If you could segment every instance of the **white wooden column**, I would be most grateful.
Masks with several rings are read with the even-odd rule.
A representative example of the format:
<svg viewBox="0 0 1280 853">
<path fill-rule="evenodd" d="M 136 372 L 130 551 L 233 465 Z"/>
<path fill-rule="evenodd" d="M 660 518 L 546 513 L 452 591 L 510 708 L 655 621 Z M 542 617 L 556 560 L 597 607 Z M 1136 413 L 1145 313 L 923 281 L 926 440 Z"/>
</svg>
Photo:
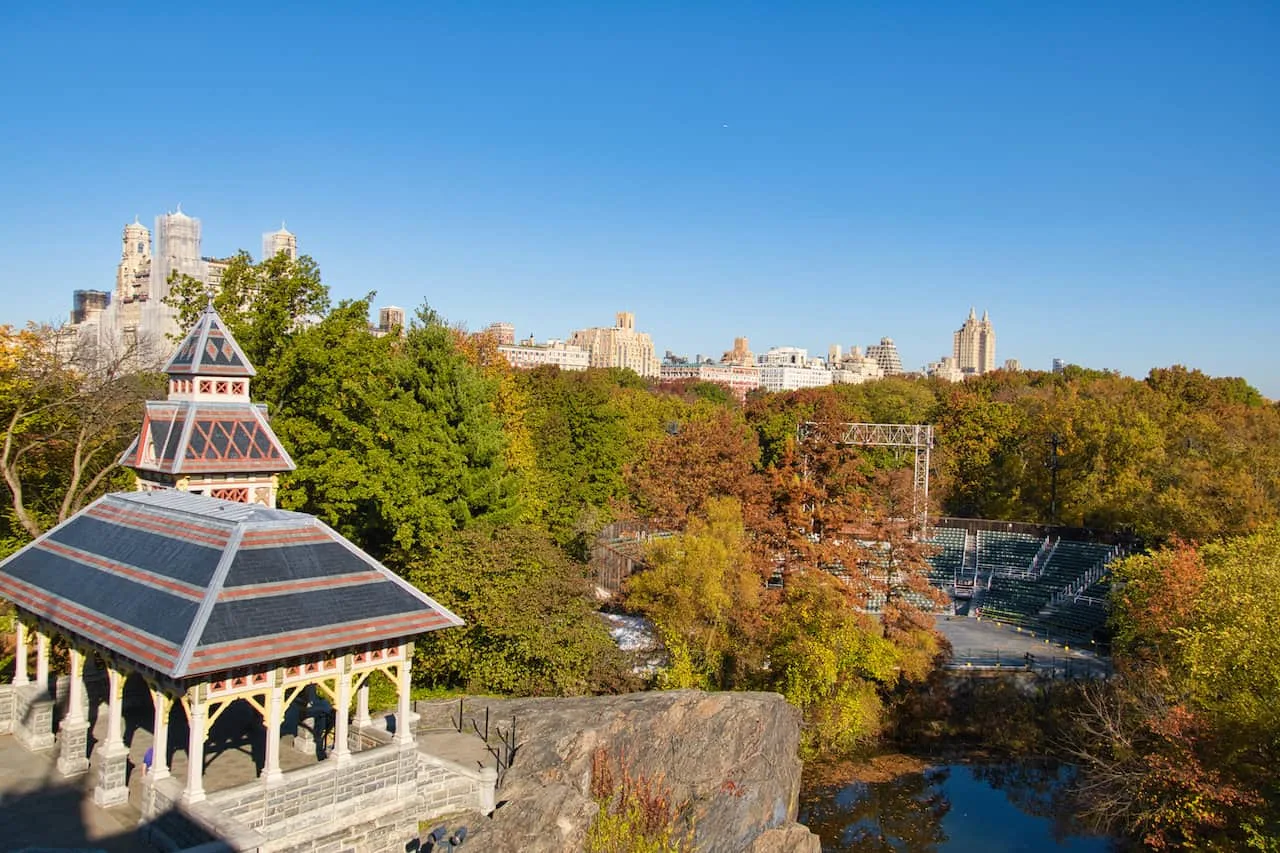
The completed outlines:
<svg viewBox="0 0 1280 853">
<path fill-rule="evenodd" d="M 149 775 L 152 781 L 170 777 L 170 770 L 167 759 L 168 749 L 169 719 L 174 699 L 163 691 L 153 687 L 151 690 L 154 712 L 152 759 Z"/>
<path fill-rule="evenodd" d="M 334 756 L 337 762 L 342 763 L 350 758 L 350 751 L 348 739 L 349 728 L 348 724 L 351 700 L 351 676 L 349 672 L 350 655 L 343 655 L 339 660 L 339 673 L 336 683 L 336 698 L 334 710 L 335 731 Z"/>
<path fill-rule="evenodd" d="M 411 665 L 413 650 L 413 643 L 405 643 L 402 647 L 404 651 L 404 658 L 397 670 L 397 685 L 398 699 L 395 741 L 402 746 L 414 743 L 415 739 L 410 721 L 411 711 Z"/>
<path fill-rule="evenodd" d="M 368 678 L 371 676 L 366 676 L 357 691 L 357 704 L 356 715 L 354 723 L 357 728 L 364 728 L 372 724 L 369 708 L 369 691 Z"/>
<path fill-rule="evenodd" d="M 24 686 L 30 684 L 29 673 L 29 633 L 28 626 L 21 621 L 17 621 L 15 657 L 15 668 L 13 684 L 17 686 Z"/>
<path fill-rule="evenodd" d="M 49 635 L 42 629 L 37 629 L 36 683 L 43 689 L 48 689 L 49 685 Z"/>
<path fill-rule="evenodd" d="M 272 671 L 272 678 L 274 685 L 268 692 L 266 707 L 267 711 L 264 721 L 266 738 L 263 777 L 264 781 L 269 783 L 281 779 L 283 775 L 280 765 L 280 750 L 282 722 L 285 710 L 284 705 L 284 688 L 280 681 L 278 671 Z"/>
<path fill-rule="evenodd" d="M 189 737 L 187 755 L 187 775 L 186 786 L 182 795 L 183 803 L 193 803 L 202 801 L 206 798 L 203 786 L 203 768 L 207 713 L 207 700 L 199 696 L 198 691 L 193 691 L 188 704 Z"/>
<path fill-rule="evenodd" d="M 68 697 L 64 723 L 85 721 L 85 693 L 83 677 L 84 666 L 86 654 L 73 646 L 69 651 L 70 670 L 68 684 Z"/>
<path fill-rule="evenodd" d="M 123 692 L 126 674 L 112 665 L 108 665 L 107 669 L 108 683 L 108 725 L 104 745 L 109 749 L 116 747 L 124 748 L 123 737 Z"/>
</svg>

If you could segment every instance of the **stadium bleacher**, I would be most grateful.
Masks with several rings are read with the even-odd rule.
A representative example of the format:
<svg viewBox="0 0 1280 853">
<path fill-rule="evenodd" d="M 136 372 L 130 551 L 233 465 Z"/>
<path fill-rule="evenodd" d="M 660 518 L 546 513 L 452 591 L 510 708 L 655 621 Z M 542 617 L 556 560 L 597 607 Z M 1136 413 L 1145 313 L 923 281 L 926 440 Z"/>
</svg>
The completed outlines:
<svg viewBox="0 0 1280 853">
<path fill-rule="evenodd" d="M 1114 553 L 1111 546 L 1099 543 L 1043 538 L 1020 533 L 980 530 L 976 537 L 978 564 L 981 577 L 990 579 L 981 601 L 982 617 L 1088 641 L 1105 625 L 1106 579 L 1100 567 Z M 963 564 L 965 536 L 963 528 L 936 528 L 931 541 L 941 550 L 930 559 L 933 584 L 952 593 L 956 570 Z"/>
</svg>

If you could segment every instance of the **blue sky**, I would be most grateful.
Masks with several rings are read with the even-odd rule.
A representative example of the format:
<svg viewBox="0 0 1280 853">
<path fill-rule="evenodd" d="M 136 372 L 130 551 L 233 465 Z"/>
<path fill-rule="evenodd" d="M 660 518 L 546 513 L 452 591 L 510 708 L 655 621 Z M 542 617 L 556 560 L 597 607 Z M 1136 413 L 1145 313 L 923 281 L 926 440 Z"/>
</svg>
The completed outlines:
<svg viewBox="0 0 1280 853">
<path fill-rule="evenodd" d="M 1280 7 L 1273 3 L 515 3 L 341 4 L 165 4 L 7 4 L 0 11 L 0 281 L 3 323 L 64 317 L 74 288 L 112 289 L 122 225 L 176 207 L 203 219 L 205 254 L 259 249 L 261 233 L 286 220 L 339 298 L 378 291 L 377 304 L 430 305 L 474 329 L 500 318 L 541 339 L 611 322 L 615 310 L 631 310 L 662 352 L 718 354 L 744 333 L 757 353 L 772 345 L 866 344 L 891 335 L 911 368 L 950 352 L 951 335 L 973 304 L 992 313 L 999 356 L 1044 369 L 1053 357 L 1142 376 L 1151 366 L 1184 363 L 1218 375 L 1243 375 L 1273 399 L 1280 395 Z"/>
</svg>

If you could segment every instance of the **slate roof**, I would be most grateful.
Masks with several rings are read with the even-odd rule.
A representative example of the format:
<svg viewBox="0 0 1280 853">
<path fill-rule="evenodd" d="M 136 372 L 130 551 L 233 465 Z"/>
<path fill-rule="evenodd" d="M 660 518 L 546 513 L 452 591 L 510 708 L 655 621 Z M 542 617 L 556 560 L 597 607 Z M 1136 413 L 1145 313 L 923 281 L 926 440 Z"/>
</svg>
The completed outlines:
<svg viewBox="0 0 1280 853">
<path fill-rule="evenodd" d="M 195 325 L 183 340 L 174 354 L 165 365 L 164 372 L 172 376 L 252 377 L 257 373 L 212 306 L 208 304 Z"/>
<path fill-rule="evenodd" d="M 154 671 L 179 679 L 277 662 L 322 652 L 405 638 L 463 623 L 461 619 L 397 576 L 319 520 L 309 515 L 170 491 L 108 494 L 0 563 L 0 595 L 24 609 Z"/>
<path fill-rule="evenodd" d="M 120 463 L 135 470 L 160 472 L 174 475 L 216 473 L 274 473 L 293 470 L 297 467 L 267 422 L 265 406 L 244 402 L 199 402 L 166 400 L 148 401 L 141 431 L 120 457 Z"/>
</svg>

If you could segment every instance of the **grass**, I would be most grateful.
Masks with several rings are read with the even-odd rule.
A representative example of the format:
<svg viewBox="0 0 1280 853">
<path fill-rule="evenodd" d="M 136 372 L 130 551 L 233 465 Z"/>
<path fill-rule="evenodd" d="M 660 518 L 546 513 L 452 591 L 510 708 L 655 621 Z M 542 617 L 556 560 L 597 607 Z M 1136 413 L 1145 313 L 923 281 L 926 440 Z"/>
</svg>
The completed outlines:
<svg viewBox="0 0 1280 853">
<path fill-rule="evenodd" d="M 611 761 L 605 749 L 600 746 L 593 755 L 591 793 L 600 809 L 588 831 L 586 853 L 695 853 L 692 824 L 684 832 L 679 829 L 681 815 L 688 810 L 688 803 L 675 804 L 672 792 L 662 779 L 633 772 L 625 756 L 621 756 L 616 763 Z"/>
</svg>

